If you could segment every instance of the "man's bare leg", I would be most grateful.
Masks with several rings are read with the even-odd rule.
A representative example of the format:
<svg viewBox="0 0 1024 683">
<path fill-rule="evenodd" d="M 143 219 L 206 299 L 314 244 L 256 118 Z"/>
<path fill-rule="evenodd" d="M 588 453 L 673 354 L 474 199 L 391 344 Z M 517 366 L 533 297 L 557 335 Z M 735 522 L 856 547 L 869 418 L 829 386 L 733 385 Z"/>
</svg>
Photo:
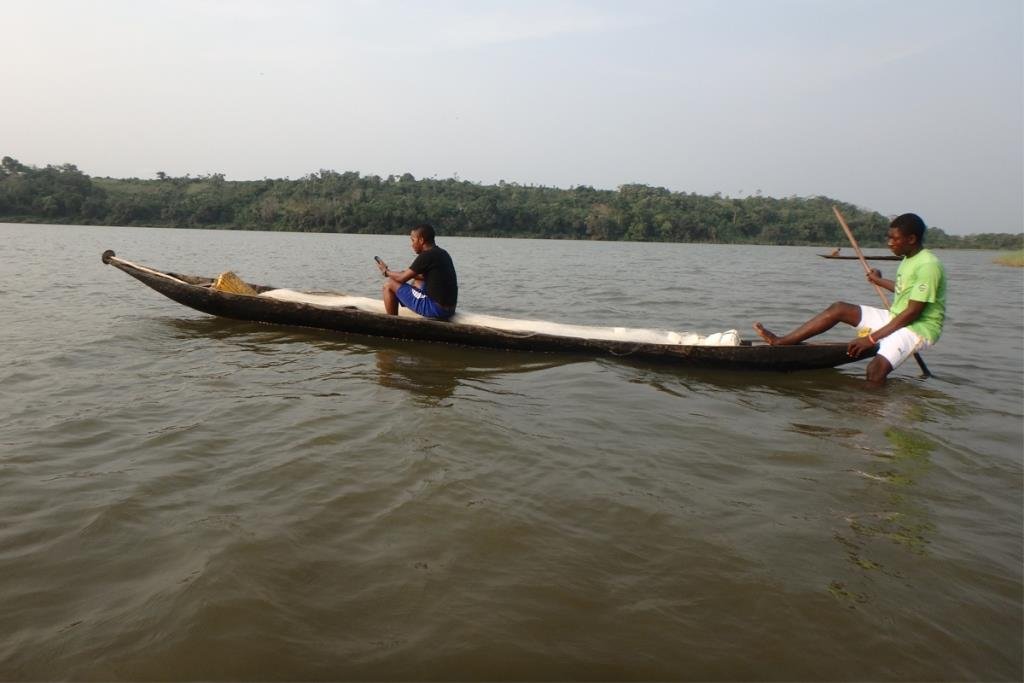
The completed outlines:
<svg viewBox="0 0 1024 683">
<path fill-rule="evenodd" d="M 835 302 L 823 311 L 788 334 L 779 336 L 767 329 L 759 322 L 754 323 L 753 328 L 762 339 L 770 345 L 792 345 L 800 343 L 807 339 L 818 335 L 830 329 L 840 322 L 856 327 L 860 322 L 861 315 L 860 306 L 841 302 Z"/>
<path fill-rule="evenodd" d="M 396 292 L 400 284 L 392 280 L 388 279 L 385 283 L 382 289 L 383 301 L 386 313 L 390 315 L 397 315 L 399 303 Z"/>
<path fill-rule="evenodd" d="M 876 355 L 870 362 L 866 370 L 866 378 L 869 384 L 878 387 L 884 385 L 889 374 L 892 372 L 893 368 L 888 359 L 880 355 Z"/>
</svg>

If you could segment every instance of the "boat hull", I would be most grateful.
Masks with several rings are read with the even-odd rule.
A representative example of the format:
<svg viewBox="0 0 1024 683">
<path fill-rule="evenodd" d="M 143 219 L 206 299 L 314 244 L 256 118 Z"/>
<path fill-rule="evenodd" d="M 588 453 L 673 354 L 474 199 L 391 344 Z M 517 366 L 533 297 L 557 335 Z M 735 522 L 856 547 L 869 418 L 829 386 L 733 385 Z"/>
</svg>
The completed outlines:
<svg viewBox="0 0 1024 683">
<path fill-rule="evenodd" d="M 865 255 L 864 258 L 868 260 L 899 261 L 904 257 L 893 255 Z M 859 260 L 859 256 L 843 255 L 819 254 L 822 258 L 840 260 Z"/>
<path fill-rule="evenodd" d="M 112 250 L 102 254 L 102 261 L 119 269 L 175 302 L 210 315 L 239 320 L 320 329 L 352 334 L 510 350 L 620 357 L 683 365 L 725 369 L 779 371 L 784 372 L 835 367 L 855 361 L 846 354 L 846 343 L 803 344 L 792 346 L 773 346 L 762 343 L 744 343 L 738 346 L 669 345 L 581 338 L 538 333 L 517 333 L 481 326 L 368 312 L 352 307 L 333 307 L 225 292 L 209 288 L 214 279 L 158 270 L 119 259 Z M 277 289 L 269 286 L 253 285 L 257 292 Z"/>
</svg>

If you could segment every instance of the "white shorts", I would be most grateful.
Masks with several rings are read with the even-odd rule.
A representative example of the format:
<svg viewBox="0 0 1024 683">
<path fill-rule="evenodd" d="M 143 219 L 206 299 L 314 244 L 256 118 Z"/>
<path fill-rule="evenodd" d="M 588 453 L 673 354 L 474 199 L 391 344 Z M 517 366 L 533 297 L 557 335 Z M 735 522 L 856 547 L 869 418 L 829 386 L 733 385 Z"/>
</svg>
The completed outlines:
<svg viewBox="0 0 1024 683">
<path fill-rule="evenodd" d="M 894 369 L 914 354 L 929 347 L 931 343 L 908 328 L 904 327 L 879 340 L 879 349 L 877 354 L 887 359 Z M 873 332 L 885 326 L 893 318 L 888 310 L 860 305 L 861 319 L 858 328 L 859 335 L 865 328 L 869 332 Z"/>
</svg>

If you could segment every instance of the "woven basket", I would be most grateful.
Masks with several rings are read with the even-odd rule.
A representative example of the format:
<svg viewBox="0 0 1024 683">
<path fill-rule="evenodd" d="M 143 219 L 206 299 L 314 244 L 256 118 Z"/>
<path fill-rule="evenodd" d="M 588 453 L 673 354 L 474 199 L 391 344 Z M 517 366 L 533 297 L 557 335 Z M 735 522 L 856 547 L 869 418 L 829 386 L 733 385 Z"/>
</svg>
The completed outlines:
<svg viewBox="0 0 1024 683">
<path fill-rule="evenodd" d="M 256 290 L 239 278 L 235 273 L 228 271 L 218 276 L 210 288 L 220 291 L 242 295 L 257 296 Z"/>
</svg>

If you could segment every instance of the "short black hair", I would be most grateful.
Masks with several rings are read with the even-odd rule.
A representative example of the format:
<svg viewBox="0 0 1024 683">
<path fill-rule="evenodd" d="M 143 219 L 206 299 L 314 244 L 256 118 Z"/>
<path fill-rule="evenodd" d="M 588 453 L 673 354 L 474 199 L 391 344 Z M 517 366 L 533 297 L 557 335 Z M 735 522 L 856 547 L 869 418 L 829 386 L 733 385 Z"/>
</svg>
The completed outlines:
<svg viewBox="0 0 1024 683">
<path fill-rule="evenodd" d="M 436 237 L 435 230 L 431 224 L 423 223 L 415 226 L 411 231 L 417 233 L 424 239 L 424 241 L 428 244 L 434 245 Z"/>
<path fill-rule="evenodd" d="M 913 213 L 906 213 L 896 217 L 890 224 L 890 227 L 898 229 L 903 235 L 908 236 L 912 235 L 916 236 L 919 243 L 923 242 L 926 226 L 922 218 Z"/>
</svg>

